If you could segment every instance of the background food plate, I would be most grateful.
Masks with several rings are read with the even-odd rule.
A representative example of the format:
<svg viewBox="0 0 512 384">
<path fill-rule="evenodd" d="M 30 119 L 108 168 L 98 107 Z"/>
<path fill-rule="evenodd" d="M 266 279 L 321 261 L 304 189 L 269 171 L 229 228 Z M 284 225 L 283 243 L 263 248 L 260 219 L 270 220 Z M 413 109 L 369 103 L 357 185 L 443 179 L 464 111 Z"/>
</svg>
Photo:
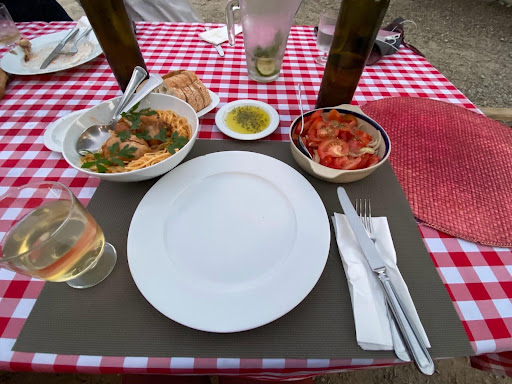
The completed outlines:
<svg viewBox="0 0 512 384">
<path fill-rule="evenodd" d="M 71 60 L 64 63 L 53 62 L 49 64 L 47 68 L 41 70 L 39 65 L 34 68 L 30 67 L 24 63 L 24 57 L 23 50 L 17 45 L 12 51 L 5 54 L 0 64 L 1 68 L 8 73 L 20 75 L 34 75 L 51 73 L 68 69 L 81 65 L 95 58 L 101 54 L 102 50 L 92 30 L 88 36 L 81 40 L 80 45 L 84 42 L 90 42 L 93 46 L 92 52 L 84 57 L 80 57 L 80 52 L 73 56 L 68 56 Z M 45 59 L 52 50 L 68 33 L 69 29 L 59 32 L 46 35 L 30 40 L 32 44 L 32 51 L 36 56 L 39 51 L 45 50 Z M 71 46 L 74 39 L 72 39 L 63 50 L 66 51 Z M 77 35 L 78 36 L 86 28 L 81 28 Z M 61 55 L 54 60 L 58 60 Z M 13 51 L 17 54 L 10 53 Z"/>
</svg>

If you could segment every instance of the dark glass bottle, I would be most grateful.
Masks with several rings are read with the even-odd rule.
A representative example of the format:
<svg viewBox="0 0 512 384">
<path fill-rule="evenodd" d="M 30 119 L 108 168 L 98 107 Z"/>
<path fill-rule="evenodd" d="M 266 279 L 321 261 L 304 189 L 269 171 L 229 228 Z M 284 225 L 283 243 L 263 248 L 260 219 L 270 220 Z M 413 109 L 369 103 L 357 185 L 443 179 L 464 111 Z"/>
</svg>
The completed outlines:
<svg viewBox="0 0 512 384">
<path fill-rule="evenodd" d="M 110 66 L 120 87 L 123 92 L 128 84 L 135 66 L 140 66 L 147 70 L 145 63 L 138 44 L 136 38 L 132 23 L 126 11 L 123 0 L 80 0 L 82 6 L 87 17 L 93 29 Z"/>
<path fill-rule="evenodd" d="M 329 54 L 316 104 L 316 108 L 336 106 L 342 104 L 349 104 L 353 96 L 385 14 L 389 4 L 389 0 L 343 0 L 340 9 Z"/>
</svg>

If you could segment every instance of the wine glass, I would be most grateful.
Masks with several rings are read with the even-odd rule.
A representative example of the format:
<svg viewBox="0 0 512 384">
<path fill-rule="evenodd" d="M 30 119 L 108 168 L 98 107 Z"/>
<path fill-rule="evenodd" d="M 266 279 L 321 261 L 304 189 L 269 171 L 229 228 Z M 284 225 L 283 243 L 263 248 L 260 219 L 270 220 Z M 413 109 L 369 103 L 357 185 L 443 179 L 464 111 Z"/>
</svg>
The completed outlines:
<svg viewBox="0 0 512 384">
<path fill-rule="evenodd" d="M 12 49 L 20 39 L 20 33 L 9 12 L 4 4 L 0 3 L 0 48 L 5 47 Z"/>
<path fill-rule="evenodd" d="M 335 27 L 337 20 L 338 15 L 338 11 L 331 9 L 325 9 L 320 16 L 317 35 L 317 40 L 316 42 L 318 50 L 323 54 L 315 58 L 315 62 L 320 65 L 325 66 L 327 62 L 328 55 L 333 38 Z"/>
<path fill-rule="evenodd" d="M 7 193 L 0 197 L 0 265 L 15 272 L 49 281 L 59 282 L 66 281 L 68 285 L 74 288 L 88 288 L 100 283 L 111 273 L 117 258 L 115 248 L 105 241 L 103 232 L 94 219 L 67 187 L 60 183 L 44 181 L 10 189 Z"/>
</svg>

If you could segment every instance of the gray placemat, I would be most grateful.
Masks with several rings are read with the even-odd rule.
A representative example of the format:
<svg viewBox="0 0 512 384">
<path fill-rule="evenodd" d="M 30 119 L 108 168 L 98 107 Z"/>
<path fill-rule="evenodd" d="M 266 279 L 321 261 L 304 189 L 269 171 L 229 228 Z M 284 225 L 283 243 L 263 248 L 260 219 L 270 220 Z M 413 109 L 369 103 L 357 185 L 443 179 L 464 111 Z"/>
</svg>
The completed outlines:
<svg viewBox="0 0 512 384">
<path fill-rule="evenodd" d="M 118 262 L 112 274 L 98 286 L 83 290 L 75 290 L 62 283 L 46 283 L 13 348 L 17 351 L 83 355 L 167 357 L 308 358 L 322 359 L 361 358 L 393 358 L 393 352 L 365 352 L 357 345 L 348 287 L 333 234 L 327 265 L 318 283 L 305 300 L 285 316 L 263 327 L 239 333 L 219 334 L 197 331 L 178 324 L 162 315 L 147 302 L 135 286 L 129 271 L 126 255 L 126 241 L 130 221 L 139 201 L 156 180 L 137 183 L 111 183 L 102 181 L 90 202 L 88 208 L 105 232 L 107 240 L 115 246 L 118 252 Z M 369 177 L 361 181 L 345 185 L 350 197 L 371 197 L 373 214 L 387 216 L 396 248 L 400 269 L 408 286 L 432 345 L 432 357 L 451 357 L 474 354 L 465 332 L 426 249 L 404 194 L 390 166 L 387 162 Z M 334 211 L 342 212 L 336 194 L 337 185 L 318 180 L 302 172 L 292 158 L 288 143 L 264 141 L 252 142 L 198 140 L 188 158 L 225 150 L 244 150 L 262 153 L 283 161 L 303 173 L 320 195 L 330 217 Z"/>
</svg>

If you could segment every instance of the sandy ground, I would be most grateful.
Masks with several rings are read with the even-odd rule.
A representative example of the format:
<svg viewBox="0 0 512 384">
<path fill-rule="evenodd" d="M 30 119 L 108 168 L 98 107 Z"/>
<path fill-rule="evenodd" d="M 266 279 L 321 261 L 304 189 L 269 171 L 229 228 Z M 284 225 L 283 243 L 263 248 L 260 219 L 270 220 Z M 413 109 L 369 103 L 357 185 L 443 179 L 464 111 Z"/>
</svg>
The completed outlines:
<svg viewBox="0 0 512 384">
<path fill-rule="evenodd" d="M 405 29 L 406 41 L 412 44 L 425 54 L 426 58 L 479 107 L 512 107 L 512 7 L 506 5 L 510 0 L 424 0 L 392 0 L 384 22 L 388 23 L 398 16 L 415 22 L 417 27 L 408 23 Z M 411 363 L 389 368 L 372 369 L 319 376 L 315 380 L 317 384 L 389 384 L 407 384 L 411 383 L 428 384 L 455 383 L 512 384 L 512 379 L 493 375 L 471 368 L 468 358 L 456 358 L 436 362 L 437 372 L 431 377 L 422 376 Z M 121 384 L 121 377 L 117 375 L 45 374 L 0 372 L 0 384 Z M 331 0 L 305 0 L 295 19 L 294 24 L 316 25 L 319 14 L 324 7 L 333 5 L 340 2 Z M 191 0 L 200 15 L 208 22 L 224 22 L 224 0 Z M 75 20 L 84 14 L 77 0 L 59 0 Z"/>
</svg>

